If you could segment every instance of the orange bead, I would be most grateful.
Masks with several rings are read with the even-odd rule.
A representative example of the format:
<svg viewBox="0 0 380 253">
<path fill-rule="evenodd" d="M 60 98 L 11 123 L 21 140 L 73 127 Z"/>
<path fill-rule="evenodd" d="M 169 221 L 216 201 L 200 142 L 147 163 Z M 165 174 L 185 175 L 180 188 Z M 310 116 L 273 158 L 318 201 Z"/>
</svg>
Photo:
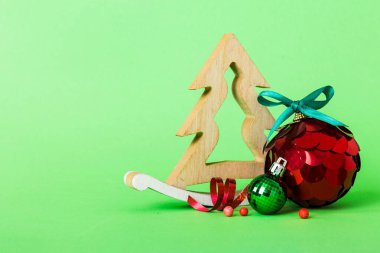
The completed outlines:
<svg viewBox="0 0 380 253">
<path fill-rule="evenodd" d="M 307 219 L 309 216 L 309 211 L 305 208 L 301 208 L 299 211 L 299 217 L 303 219 Z"/>
<path fill-rule="evenodd" d="M 241 207 L 243 208 L 240 208 L 239 212 L 241 216 L 247 216 L 248 212 L 248 209 L 245 207 Z"/>
</svg>

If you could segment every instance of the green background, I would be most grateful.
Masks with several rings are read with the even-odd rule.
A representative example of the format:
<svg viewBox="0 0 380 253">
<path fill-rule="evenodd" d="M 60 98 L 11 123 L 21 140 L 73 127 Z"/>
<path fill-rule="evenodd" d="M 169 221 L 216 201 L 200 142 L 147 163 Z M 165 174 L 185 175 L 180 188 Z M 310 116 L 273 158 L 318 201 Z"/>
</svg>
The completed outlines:
<svg viewBox="0 0 380 253">
<path fill-rule="evenodd" d="M 377 252 L 379 247 L 380 206 L 379 173 L 379 89 L 380 79 L 379 62 L 380 22 L 378 1 L 158 1 L 99 0 L 32 1 L 0 0 L 0 252 L 168 252 L 225 251 L 232 252 L 267 251 L 312 252 L 322 249 L 326 252 Z M 187 91 L 188 87 L 224 33 L 234 32 L 274 90 L 297 100 L 322 85 L 333 85 L 337 95 L 322 111 L 348 124 L 361 145 L 362 169 L 351 192 L 339 202 L 326 208 L 310 210 L 311 218 L 303 221 L 297 217 L 298 207 L 289 203 L 279 216 L 262 216 L 252 211 L 248 217 L 225 218 L 222 213 L 207 214 L 196 212 L 183 203 L 151 191 L 136 192 L 122 184 L 125 171 L 137 170 L 165 180 L 188 146 L 193 136 L 178 138 L 175 134 L 203 91 Z M 216 117 L 220 130 L 220 140 L 209 161 L 252 158 L 240 137 L 240 126 L 244 116 L 230 94 Z M 273 108 L 272 112 L 276 118 L 284 108 Z M 230 81 L 233 77 L 230 70 L 225 77 Z"/>
</svg>

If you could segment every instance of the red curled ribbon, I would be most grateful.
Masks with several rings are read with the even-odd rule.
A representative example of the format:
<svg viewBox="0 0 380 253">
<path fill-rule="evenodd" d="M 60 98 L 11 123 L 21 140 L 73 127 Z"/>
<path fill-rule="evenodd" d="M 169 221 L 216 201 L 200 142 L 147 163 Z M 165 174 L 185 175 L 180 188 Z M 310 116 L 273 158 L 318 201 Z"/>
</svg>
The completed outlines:
<svg viewBox="0 0 380 253">
<path fill-rule="evenodd" d="M 212 202 L 214 206 L 210 209 L 204 206 L 190 196 L 188 196 L 187 203 L 195 209 L 202 212 L 209 212 L 215 210 L 221 211 L 226 206 L 230 206 L 235 209 L 247 196 L 248 185 L 243 189 L 235 199 L 236 187 L 236 179 L 227 178 L 224 184 L 223 179 L 219 177 L 213 177 L 210 182 L 210 193 Z"/>
</svg>

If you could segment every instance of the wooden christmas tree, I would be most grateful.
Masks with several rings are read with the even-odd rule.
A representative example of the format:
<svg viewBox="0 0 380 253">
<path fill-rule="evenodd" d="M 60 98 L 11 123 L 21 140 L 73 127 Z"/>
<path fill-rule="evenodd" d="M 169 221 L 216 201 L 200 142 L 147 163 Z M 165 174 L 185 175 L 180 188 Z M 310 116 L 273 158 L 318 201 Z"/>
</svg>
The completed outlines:
<svg viewBox="0 0 380 253">
<path fill-rule="evenodd" d="M 188 195 L 195 196 L 206 204 L 209 203 L 209 197 L 203 194 L 199 196 L 195 193 L 184 190 L 186 186 L 209 182 L 212 177 L 231 178 L 251 178 L 263 173 L 265 155 L 261 152 L 266 139 L 263 131 L 272 127 L 274 120 L 268 109 L 257 102 L 257 96 L 254 87 L 270 87 L 267 83 L 245 50 L 233 34 L 225 34 L 189 88 L 191 90 L 203 88 L 205 91 L 177 133 L 177 136 L 185 136 L 195 134 L 195 137 L 187 150 L 169 177 L 165 184 L 149 176 L 135 172 L 126 173 L 125 180 L 127 184 L 141 190 L 149 187 L 165 194 L 186 201 Z M 242 138 L 253 155 L 252 161 L 224 161 L 212 163 L 206 163 L 207 159 L 215 147 L 219 137 L 218 126 L 214 120 L 214 116 L 226 98 L 228 87 L 224 75 L 229 67 L 234 71 L 235 77 L 232 86 L 233 95 L 245 114 L 245 118 L 242 124 Z"/>
</svg>

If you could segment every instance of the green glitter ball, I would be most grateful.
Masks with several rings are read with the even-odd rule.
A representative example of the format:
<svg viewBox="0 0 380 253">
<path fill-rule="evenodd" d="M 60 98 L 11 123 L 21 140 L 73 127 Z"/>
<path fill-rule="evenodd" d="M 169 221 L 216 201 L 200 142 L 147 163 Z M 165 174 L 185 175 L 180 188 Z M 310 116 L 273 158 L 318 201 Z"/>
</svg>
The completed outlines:
<svg viewBox="0 0 380 253">
<path fill-rule="evenodd" d="M 265 174 L 257 177 L 252 180 L 249 186 L 248 193 L 248 198 L 249 202 L 253 209 L 262 214 L 273 214 L 279 211 L 283 207 L 286 202 L 287 198 L 284 189 L 278 181 L 271 175 Z"/>
</svg>

